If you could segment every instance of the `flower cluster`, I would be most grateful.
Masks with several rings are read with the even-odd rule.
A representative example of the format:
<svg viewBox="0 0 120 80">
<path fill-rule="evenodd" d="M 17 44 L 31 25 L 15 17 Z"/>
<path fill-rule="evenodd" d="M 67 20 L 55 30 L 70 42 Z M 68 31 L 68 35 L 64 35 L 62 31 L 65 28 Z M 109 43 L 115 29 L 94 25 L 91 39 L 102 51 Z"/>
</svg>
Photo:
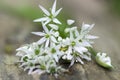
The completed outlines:
<svg viewBox="0 0 120 80">
<path fill-rule="evenodd" d="M 62 23 L 57 17 L 62 9 L 63 8 L 56 10 L 56 0 L 55 1 L 50 11 L 47 10 L 43 7 L 41 5 L 39 6 L 40 8 L 44 13 L 45 14 L 44 17 L 34 20 L 34 22 L 41 22 L 43 30 L 42 32 L 32 32 L 32 34 L 34 34 L 38 36 L 40 36 L 40 40 L 37 41 L 30 44 L 27 44 L 17 49 L 17 53 L 16 55 L 20 57 L 20 67 L 24 68 L 24 70 L 28 70 L 28 74 L 38 73 L 36 74 L 48 73 L 52 74 L 57 75 L 61 72 L 63 72 L 66 70 L 59 65 L 59 60 L 61 59 L 70 61 L 70 63 L 69 67 L 70 67 L 76 62 L 80 62 L 78 63 L 84 64 L 83 59 L 84 59 L 90 62 L 92 53 L 89 52 L 88 48 L 91 47 L 92 49 L 92 44 L 95 43 L 91 40 L 99 38 L 96 36 L 94 36 L 89 34 L 90 30 L 94 27 L 94 24 L 91 25 L 83 23 L 80 31 L 77 26 L 73 26 L 75 22 L 75 20 L 69 19 L 66 22 L 67 26 L 69 26 L 70 27 L 62 26 L 64 30 L 64 34 L 68 34 L 63 37 L 60 34 L 60 30 L 59 30 L 62 24 Z M 102 55 L 98 53 L 97 58 L 98 59 L 99 59 L 105 64 L 109 64 L 107 65 L 112 66 L 110 62 L 110 58 L 106 57 L 105 56 L 104 54 Z"/>
<path fill-rule="evenodd" d="M 38 44 L 34 42 L 35 43 L 25 45 L 17 49 L 18 53 L 16 55 L 20 57 L 21 57 L 19 62 L 21 63 L 20 67 L 23 67 L 26 72 L 27 69 L 28 71 L 29 69 L 28 74 L 35 74 L 33 73 L 41 74 L 46 72 L 49 73 L 55 73 L 55 75 L 61 71 L 59 70 L 63 71 L 64 69 L 59 66 L 58 66 L 56 62 L 57 61 L 59 60 L 57 58 L 56 61 L 53 59 L 55 57 L 56 58 L 57 54 L 53 55 L 50 53 L 49 52 L 47 49 L 44 50 L 43 46 Z M 50 50 L 52 51 L 52 47 Z M 54 53 L 54 50 L 53 51 Z"/>
</svg>

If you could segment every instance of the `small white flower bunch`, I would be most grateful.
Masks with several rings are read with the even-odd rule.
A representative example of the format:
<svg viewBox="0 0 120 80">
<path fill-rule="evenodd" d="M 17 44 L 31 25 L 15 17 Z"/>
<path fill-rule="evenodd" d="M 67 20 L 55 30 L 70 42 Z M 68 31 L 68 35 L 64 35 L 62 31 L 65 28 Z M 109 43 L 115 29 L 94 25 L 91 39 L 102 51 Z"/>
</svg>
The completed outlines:
<svg viewBox="0 0 120 80">
<path fill-rule="evenodd" d="M 59 60 L 61 59 L 70 61 L 70 63 L 69 67 L 70 67 L 76 62 L 80 62 L 78 63 L 84 64 L 83 60 L 81 59 L 84 59 L 88 61 L 91 61 L 91 57 L 92 53 L 87 49 L 90 47 L 92 48 L 92 44 L 95 43 L 91 40 L 99 38 L 96 36 L 94 36 L 89 34 L 90 30 L 94 27 L 94 24 L 91 25 L 83 23 L 80 31 L 77 26 L 73 26 L 73 25 L 75 22 L 75 20 L 69 19 L 66 22 L 66 23 L 68 27 L 62 25 L 63 23 L 58 19 L 57 18 L 58 15 L 62 9 L 63 8 L 56 10 L 56 1 L 58 0 L 55 0 L 55 1 L 51 9 L 50 8 L 50 12 L 40 5 L 40 9 L 44 12 L 44 16 L 45 17 L 34 20 L 34 22 L 41 22 L 43 29 L 43 31 L 41 32 L 33 32 L 31 33 L 42 37 L 38 41 L 30 44 L 25 45 L 17 49 L 17 53 L 16 55 L 20 57 L 20 59 L 19 61 L 21 65 L 19 66 L 21 67 L 28 71 L 28 74 L 32 74 L 36 73 L 38 74 L 47 73 L 55 75 L 55 76 L 59 74 L 60 73 L 65 71 L 66 70 L 59 65 Z M 106 67 L 106 65 L 110 67 L 111 66 L 111 61 L 109 57 L 107 57 L 105 56 L 107 55 L 98 53 L 96 57 L 97 62 L 104 67 Z M 60 28 L 63 27 L 63 32 L 61 36 L 61 32 Z M 105 66 L 101 64 L 106 64 Z M 64 37 L 62 36 L 63 34 L 64 36 Z"/>
<path fill-rule="evenodd" d="M 64 71 L 64 69 L 57 65 L 57 63 L 58 59 L 56 59 L 56 60 L 52 58 L 56 57 L 55 58 L 57 57 L 57 54 L 53 55 L 51 54 L 54 54 L 55 51 L 54 50 L 51 46 L 48 51 L 48 48 L 44 49 L 43 46 L 44 45 L 39 45 L 38 43 L 34 42 L 35 43 L 25 45 L 17 49 L 17 51 L 18 51 L 16 55 L 20 57 L 20 61 L 19 61 L 21 65 L 19 66 L 25 69 L 24 70 L 24 71 L 28 70 L 28 74 L 32 74 L 36 73 L 40 75 L 41 74 L 46 72 L 49 73 L 54 74 L 56 77 L 58 73 L 62 71 Z M 48 52 L 52 51 L 51 52 L 51 53 Z"/>
<path fill-rule="evenodd" d="M 106 68 L 113 68 L 113 66 L 111 64 L 111 60 L 109 56 L 108 57 L 106 53 L 99 53 L 101 52 L 97 53 L 96 58 L 96 62 L 102 66 Z"/>
</svg>

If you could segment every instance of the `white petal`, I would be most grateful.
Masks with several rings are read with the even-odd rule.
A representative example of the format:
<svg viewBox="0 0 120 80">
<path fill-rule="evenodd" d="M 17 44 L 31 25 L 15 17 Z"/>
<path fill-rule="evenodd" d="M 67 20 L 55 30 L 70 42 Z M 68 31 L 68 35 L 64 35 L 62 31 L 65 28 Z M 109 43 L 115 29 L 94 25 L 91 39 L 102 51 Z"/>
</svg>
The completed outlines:
<svg viewBox="0 0 120 80">
<path fill-rule="evenodd" d="M 98 57 L 102 56 L 101 55 L 100 51 L 99 54 L 98 52 L 96 56 Z"/>
<path fill-rule="evenodd" d="M 75 30 L 75 36 L 78 37 L 80 35 L 78 31 L 79 30 Z"/>
<path fill-rule="evenodd" d="M 77 26 L 75 26 L 71 28 L 71 31 L 73 31 L 77 30 Z"/>
<path fill-rule="evenodd" d="M 59 32 L 55 32 L 53 35 L 56 37 L 60 36 L 59 35 Z"/>
<path fill-rule="evenodd" d="M 51 36 L 51 40 L 56 43 L 57 43 L 57 41 L 55 37 Z"/>
<path fill-rule="evenodd" d="M 90 30 L 96 25 L 94 24 L 92 24 L 90 28 Z"/>
<path fill-rule="evenodd" d="M 71 54 L 67 54 L 67 58 L 68 60 L 72 60 L 73 56 Z"/>
<path fill-rule="evenodd" d="M 67 34 L 70 30 L 70 28 L 66 28 L 65 31 Z"/>
<path fill-rule="evenodd" d="M 58 26 L 54 24 L 49 24 L 49 26 L 53 29 L 58 30 Z"/>
<path fill-rule="evenodd" d="M 106 62 L 110 62 L 110 60 L 111 62 L 110 57 L 108 57 L 108 56 L 104 58 L 105 63 Z"/>
<path fill-rule="evenodd" d="M 58 41 L 62 41 L 62 38 L 60 37 L 58 37 Z"/>
<path fill-rule="evenodd" d="M 92 47 L 92 46 L 89 42 L 85 41 L 83 41 L 82 44 L 82 46 L 88 47 Z"/>
<path fill-rule="evenodd" d="M 94 24 L 90 25 L 89 24 L 85 24 L 83 22 L 82 26 L 82 29 L 81 30 L 86 32 L 87 34 L 94 26 Z"/>
<path fill-rule="evenodd" d="M 43 23 L 43 26 L 48 24 L 51 20 L 50 18 L 46 20 L 47 21 Z"/>
<path fill-rule="evenodd" d="M 53 56 L 56 62 L 58 62 L 59 58 L 58 60 L 58 56 L 54 55 Z"/>
<path fill-rule="evenodd" d="M 24 55 L 28 53 L 29 53 L 29 49 L 23 49 L 18 52 L 21 52 L 19 53 Z"/>
<path fill-rule="evenodd" d="M 55 19 L 54 17 L 53 22 L 57 24 L 61 24 L 61 23 L 56 17 Z"/>
<path fill-rule="evenodd" d="M 55 0 L 53 5 L 52 8 L 52 12 L 51 12 L 54 16 L 54 14 L 56 10 L 56 0 Z"/>
<path fill-rule="evenodd" d="M 40 70 L 36 70 L 31 73 L 34 74 L 36 75 L 36 74 L 40 75 L 46 72 L 41 70 Z"/>
<path fill-rule="evenodd" d="M 73 33 L 74 32 L 70 31 L 70 40 L 71 40 L 75 39 L 73 37 Z"/>
<path fill-rule="evenodd" d="M 88 49 L 84 47 L 80 47 L 81 51 L 83 52 L 87 52 L 88 50 Z"/>
<path fill-rule="evenodd" d="M 67 58 L 65 54 L 62 58 L 62 59 L 66 59 Z"/>
<path fill-rule="evenodd" d="M 35 70 L 31 73 L 32 75 L 37 74 L 39 74 L 37 73 L 41 71 L 37 69 L 38 70 Z"/>
<path fill-rule="evenodd" d="M 21 47 L 17 49 L 16 50 L 16 51 L 20 51 L 28 49 L 28 46 L 25 46 Z"/>
<path fill-rule="evenodd" d="M 111 65 L 111 61 L 110 57 L 106 57 L 105 63 L 109 65 L 109 66 L 113 66 Z"/>
<path fill-rule="evenodd" d="M 92 60 L 91 59 L 91 58 L 92 57 L 85 55 L 80 56 L 88 61 Z"/>
<path fill-rule="evenodd" d="M 70 44 L 71 42 L 69 38 L 64 39 L 62 41 L 64 45 L 65 43 L 65 46 Z"/>
<path fill-rule="evenodd" d="M 17 51 L 16 56 L 21 56 L 21 57 L 25 55 L 24 53 L 18 52 Z"/>
<path fill-rule="evenodd" d="M 60 9 L 55 12 L 54 17 L 55 17 L 59 14 L 62 9 L 61 7 Z"/>
<path fill-rule="evenodd" d="M 46 40 L 46 38 L 44 37 L 42 38 L 36 43 L 40 44 L 44 43 Z"/>
<path fill-rule="evenodd" d="M 88 50 L 84 47 L 74 47 L 75 50 L 81 54 L 83 54 L 83 52 L 87 52 Z"/>
<path fill-rule="evenodd" d="M 39 36 L 44 36 L 46 34 L 42 32 L 33 32 L 31 33 Z"/>
<path fill-rule="evenodd" d="M 49 43 L 49 39 L 47 39 L 45 46 L 46 47 L 48 47 Z"/>
<path fill-rule="evenodd" d="M 67 20 L 67 24 L 70 25 L 71 25 L 76 21 L 74 20 Z"/>
<path fill-rule="evenodd" d="M 89 39 L 96 39 L 100 37 L 97 36 L 87 35 L 86 38 Z"/>
<path fill-rule="evenodd" d="M 45 32 L 45 33 L 49 34 L 49 30 L 48 29 L 44 24 L 43 28 Z"/>
<path fill-rule="evenodd" d="M 105 53 L 100 54 L 103 56 L 101 57 L 106 57 L 108 55 Z"/>
<path fill-rule="evenodd" d="M 71 67 L 74 63 L 75 62 L 74 57 L 71 62 L 69 67 Z"/>
<path fill-rule="evenodd" d="M 39 6 L 44 13 L 48 16 L 51 14 L 45 9 L 45 8 L 40 5 Z"/>
<path fill-rule="evenodd" d="M 84 62 L 78 57 L 76 57 L 77 61 L 78 61 L 82 64 L 84 64 Z"/>
<path fill-rule="evenodd" d="M 47 20 L 48 18 L 49 17 L 44 17 L 42 18 L 36 19 L 32 22 L 42 22 Z"/>
<path fill-rule="evenodd" d="M 70 54 L 72 53 L 72 49 L 71 45 L 68 49 L 67 53 Z"/>
<path fill-rule="evenodd" d="M 33 68 L 30 68 L 29 72 L 28 73 L 28 74 L 32 74 Z"/>
<path fill-rule="evenodd" d="M 89 27 L 90 29 L 90 25 L 88 24 L 83 23 L 82 28 L 84 30 L 88 29 Z"/>
</svg>

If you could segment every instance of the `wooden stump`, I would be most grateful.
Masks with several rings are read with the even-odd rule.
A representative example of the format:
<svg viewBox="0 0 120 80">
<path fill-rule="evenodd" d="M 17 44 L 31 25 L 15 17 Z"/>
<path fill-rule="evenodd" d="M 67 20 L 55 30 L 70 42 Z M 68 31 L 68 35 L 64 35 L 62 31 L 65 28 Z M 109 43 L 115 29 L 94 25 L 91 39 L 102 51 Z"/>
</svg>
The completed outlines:
<svg viewBox="0 0 120 80">
<path fill-rule="evenodd" d="M 86 64 L 84 65 L 80 65 L 79 63 L 73 64 L 75 65 L 70 68 L 70 72 L 62 74 L 59 74 L 61 75 L 57 78 L 56 78 L 53 76 L 52 76 L 45 74 L 41 75 L 39 80 L 119 80 L 120 78 L 120 72 L 113 70 L 103 69 L 105 68 L 101 67 L 98 65 L 93 61 L 91 62 L 86 62 Z"/>
</svg>

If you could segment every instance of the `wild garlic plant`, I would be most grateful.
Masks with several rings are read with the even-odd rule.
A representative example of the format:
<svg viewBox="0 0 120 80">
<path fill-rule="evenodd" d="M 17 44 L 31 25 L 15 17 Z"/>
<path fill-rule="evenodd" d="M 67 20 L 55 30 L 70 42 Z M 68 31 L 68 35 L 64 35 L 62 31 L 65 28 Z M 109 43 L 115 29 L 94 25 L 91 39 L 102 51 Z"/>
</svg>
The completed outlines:
<svg viewBox="0 0 120 80">
<path fill-rule="evenodd" d="M 66 69 L 62 68 L 59 63 L 60 58 L 61 59 L 70 61 L 70 63 L 69 67 L 73 66 L 75 62 L 79 62 L 80 64 L 84 64 L 83 59 L 88 60 L 86 61 L 91 61 L 91 55 L 93 55 L 94 54 L 90 52 L 88 48 L 92 48 L 92 44 L 95 42 L 91 41 L 98 38 L 98 37 L 89 34 L 90 30 L 94 27 L 94 24 L 91 25 L 83 23 L 81 29 L 79 30 L 77 26 L 71 27 L 74 25 L 75 21 L 76 20 L 68 19 L 66 22 L 67 26 L 70 26 L 65 28 L 64 29 L 64 34 L 67 34 L 67 36 L 63 37 L 60 34 L 60 30 L 59 30 L 61 26 L 63 24 L 57 17 L 62 9 L 63 8 L 56 10 L 56 1 L 58 0 L 55 0 L 53 5 L 49 12 L 47 9 L 46 11 L 46 9 L 40 5 L 39 6 L 42 11 L 43 11 L 44 15 L 44 17 L 34 20 L 34 22 L 40 22 L 42 25 L 43 31 L 41 32 L 32 32 L 32 34 L 34 34 L 38 36 L 40 36 L 40 40 L 37 41 L 30 44 L 23 45 L 23 46 L 17 49 L 17 54 L 15 55 L 19 56 L 20 60 L 19 59 L 20 64 L 20 68 L 21 67 L 26 71 L 27 69 L 28 73 L 28 74 L 32 74 L 36 73 L 42 75 L 40 74 L 47 73 L 52 74 L 56 76 L 58 76 L 59 73 L 66 71 Z M 109 68 L 111 68 L 112 67 L 110 57 L 106 56 L 106 54 L 104 53 L 99 53 L 94 56 L 98 64 L 99 64 L 104 67 Z M 66 27 L 64 26 L 62 26 L 62 27 Z"/>
</svg>

